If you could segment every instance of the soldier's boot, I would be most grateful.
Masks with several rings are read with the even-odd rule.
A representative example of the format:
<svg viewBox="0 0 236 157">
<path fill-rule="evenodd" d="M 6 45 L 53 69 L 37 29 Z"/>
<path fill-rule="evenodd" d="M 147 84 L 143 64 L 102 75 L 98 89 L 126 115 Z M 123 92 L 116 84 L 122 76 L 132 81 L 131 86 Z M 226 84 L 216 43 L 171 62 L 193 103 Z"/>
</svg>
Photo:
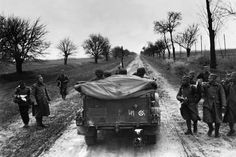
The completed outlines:
<svg viewBox="0 0 236 157">
<path fill-rule="evenodd" d="M 185 135 L 193 135 L 191 128 L 191 120 L 186 120 L 187 125 L 187 129 L 188 129 L 185 133 Z"/>
<path fill-rule="evenodd" d="M 215 136 L 216 138 L 220 137 L 219 131 L 220 125 L 220 123 L 215 123 Z"/>
<path fill-rule="evenodd" d="M 227 134 L 227 136 L 232 136 L 235 132 L 234 127 L 234 123 L 229 123 L 230 130 Z"/>
<path fill-rule="evenodd" d="M 207 135 L 210 136 L 212 135 L 213 129 L 214 131 L 213 124 L 212 123 L 208 123 L 208 125 L 209 129 Z"/>
<path fill-rule="evenodd" d="M 44 127 L 46 127 L 42 122 L 42 117 L 36 117 L 37 126 L 40 127 L 46 128 Z"/>
<path fill-rule="evenodd" d="M 197 121 L 194 121 L 193 126 L 193 132 L 196 133 L 197 133 L 198 130 L 197 125 Z"/>
</svg>

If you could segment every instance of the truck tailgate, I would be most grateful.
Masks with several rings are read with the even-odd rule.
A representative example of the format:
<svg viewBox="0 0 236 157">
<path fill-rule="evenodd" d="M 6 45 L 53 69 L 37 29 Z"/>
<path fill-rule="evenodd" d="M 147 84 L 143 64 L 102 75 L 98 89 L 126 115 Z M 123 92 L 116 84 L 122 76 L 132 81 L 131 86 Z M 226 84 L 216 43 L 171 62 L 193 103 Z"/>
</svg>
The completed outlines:
<svg viewBox="0 0 236 157">
<path fill-rule="evenodd" d="M 108 125 L 106 126 L 115 125 L 121 125 L 143 123 L 148 123 L 149 113 L 150 112 L 149 107 L 150 109 L 147 99 L 149 98 L 145 97 L 141 97 L 129 99 L 115 100 L 102 100 L 89 97 L 89 98 L 85 99 L 84 106 L 85 104 L 85 113 L 87 124 L 92 125 L 101 125 L 103 126 Z"/>
</svg>

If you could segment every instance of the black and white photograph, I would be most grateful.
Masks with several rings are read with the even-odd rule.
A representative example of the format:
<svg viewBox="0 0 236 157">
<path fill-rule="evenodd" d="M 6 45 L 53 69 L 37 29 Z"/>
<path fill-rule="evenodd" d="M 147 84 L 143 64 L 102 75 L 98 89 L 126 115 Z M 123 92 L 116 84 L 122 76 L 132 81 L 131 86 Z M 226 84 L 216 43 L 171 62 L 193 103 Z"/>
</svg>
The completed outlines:
<svg viewBox="0 0 236 157">
<path fill-rule="evenodd" d="M 236 156 L 236 90 L 236 0 L 0 0 L 0 157 L 232 157 Z"/>
</svg>

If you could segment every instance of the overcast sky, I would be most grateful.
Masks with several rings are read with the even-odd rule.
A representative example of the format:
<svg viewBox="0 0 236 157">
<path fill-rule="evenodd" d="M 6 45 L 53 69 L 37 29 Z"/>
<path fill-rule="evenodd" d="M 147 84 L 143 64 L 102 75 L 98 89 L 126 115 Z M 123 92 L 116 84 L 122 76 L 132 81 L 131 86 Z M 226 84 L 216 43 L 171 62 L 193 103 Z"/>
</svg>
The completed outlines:
<svg viewBox="0 0 236 157">
<path fill-rule="evenodd" d="M 65 37 L 70 37 L 79 48 L 79 57 L 85 57 L 84 52 L 81 46 L 84 40 L 86 40 L 91 33 L 99 33 L 104 36 L 109 38 L 112 46 L 123 46 L 131 51 L 140 52 L 143 46 L 147 45 L 147 41 L 155 41 L 160 37 L 153 32 L 153 21 L 158 20 L 165 19 L 168 11 L 174 11 L 181 12 L 183 17 L 182 24 L 177 30 L 177 33 L 181 31 L 189 24 L 196 23 L 200 23 L 200 9 L 205 6 L 205 0 L 0 0 L 0 12 L 6 16 L 13 15 L 34 20 L 40 17 L 42 23 L 47 25 L 46 28 L 49 32 L 45 38 L 52 43 L 51 48 L 47 50 L 53 54 L 48 58 L 58 58 L 57 50 L 55 48 L 59 41 Z M 230 20 L 227 24 L 219 37 L 219 41 L 216 42 L 218 48 L 223 48 L 223 34 L 226 35 L 227 48 L 236 48 L 236 20 Z M 202 26 L 201 30 L 203 38 L 203 48 L 209 49 L 207 33 Z M 236 0 L 228 0 L 233 2 L 234 6 L 236 4 Z M 200 49 L 200 40 L 197 45 L 197 48 Z M 179 46 L 175 48 L 179 51 Z"/>
</svg>

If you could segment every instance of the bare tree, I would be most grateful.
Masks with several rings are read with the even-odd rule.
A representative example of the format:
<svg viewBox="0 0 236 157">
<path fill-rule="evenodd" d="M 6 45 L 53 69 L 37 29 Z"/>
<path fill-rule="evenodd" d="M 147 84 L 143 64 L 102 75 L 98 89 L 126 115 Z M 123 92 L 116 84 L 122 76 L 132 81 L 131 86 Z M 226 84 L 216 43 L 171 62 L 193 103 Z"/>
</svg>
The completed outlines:
<svg viewBox="0 0 236 157">
<path fill-rule="evenodd" d="M 215 46 L 215 39 L 217 34 L 221 29 L 224 25 L 227 19 L 232 15 L 236 15 L 235 13 L 236 13 L 233 9 L 230 3 L 225 2 L 221 0 L 206 0 L 206 11 L 203 11 L 202 16 L 204 20 L 205 27 L 208 29 L 210 42 L 210 57 L 211 59 L 210 66 L 212 69 L 216 69 L 217 65 L 216 55 Z"/>
<path fill-rule="evenodd" d="M 175 31 L 176 27 L 180 25 L 181 24 L 180 21 L 182 20 L 182 16 L 180 12 L 168 12 L 167 25 L 168 31 L 170 34 L 171 46 L 172 44 L 173 58 L 175 62 L 176 59 L 175 54 L 175 50 L 173 36 L 173 32 Z"/>
<path fill-rule="evenodd" d="M 160 39 L 158 40 L 154 43 L 154 44 L 156 48 L 157 53 L 159 56 L 160 58 L 161 56 L 161 54 L 164 60 L 165 58 L 165 49 L 167 49 L 168 45 L 166 45 L 164 40 Z"/>
<path fill-rule="evenodd" d="M 130 51 L 126 49 L 124 51 L 123 46 L 117 46 L 113 48 L 112 49 L 111 51 L 114 58 L 120 58 L 122 66 L 123 69 L 124 67 L 124 58 L 132 53 Z"/>
<path fill-rule="evenodd" d="M 57 50 L 58 48 L 64 57 L 64 65 L 67 65 L 67 61 L 69 56 L 75 53 L 76 53 L 77 48 L 75 44 L 67 37 L 68 38 L 65 38 L 59 42 L 58 46 L 57 44 Z"/>
<path fill-rule="evenodd" d="M 166 46 L 166 48 L 168 51 L 168 59 L 170 59 L 170 55 L 171 55 L 169 47 L 169 42 L 166 36 L 166 34 L 168 31 L 167 22 L 162 20 L 163 21 L 154 21 L 154 32 L 158 33 L 163 34 L 164 42 Z"/>
<path fill-rule="evenodd" d="M 103 51 L 102 55 L 105 57 L 106 61 L 108 61 L 110 53 L 111 53 L 111 46 L 108 39 L 106 37 L 106 41 L 105 39 L 106 44 L 103 44 L 103 49 L 102 47 Z"/>
<path fill-rule="evenodd" d="M 44 50 L 49 47 L 50 43 L 46 42 L 44 42 L 44 36 L 45 36 L 47 32 L 45 29 L 45 25 L 41 24 L 39 24 L 39 19 L 32 23 L 32 25 L 31 25 L 29 20 L 26 20 L 19 17 L 11 16 L 10 17 L 6 17 L 5 20 L 1 20 L 1 25 L 4 27 L 1 27 L 0 34 L 2 34 L 0 39 L 1 51 L 3 54 L 7 55 L 7 59 L 13 59 L 16 65 L 16 69 L 17 73 L 22 73 L 22 65 L 26 59 L 34 59 L 38 56 L 44 54 Z"/>
<path fill-rule="evenodd" d="M 193 45 L 197 40 L 197 39 L 199 28 L 197 24 L 192 24 L 194 25 L 189 25 L 186 30 L 182 33 L 178 33 L 180 34 L 176 36 L 175 42 L 185 49 L 186 49 L 187 53 L 187 57 L 189 57 L 190 56 L 191 48 Z"/>
<path fill-rule="evenodd" d="M 84 41 L 83 45 L 82 45 L 85 50 L 87 54 L 89 54 L 94 57 L 95 61 L 95 63 L 98 63 L 98 60 L 101 55 L 105 53 L 107 46 L 110 45 L 108 38 L 104 37 L 99 34 L 91 34 L 88 39 Z"/>
</svg>

